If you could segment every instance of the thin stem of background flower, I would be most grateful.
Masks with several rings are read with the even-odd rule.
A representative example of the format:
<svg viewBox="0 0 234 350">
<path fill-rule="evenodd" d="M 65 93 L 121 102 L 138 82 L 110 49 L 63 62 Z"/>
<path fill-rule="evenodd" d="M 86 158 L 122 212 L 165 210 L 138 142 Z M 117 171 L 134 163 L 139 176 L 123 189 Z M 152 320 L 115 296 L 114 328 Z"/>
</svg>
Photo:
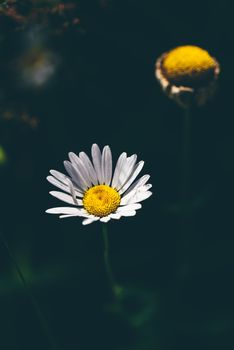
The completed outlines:
<svg viewBox="0 0 234 350">
<path fill-rule="evenodd" d="M 181 217 L 180 221 L 181 229 L 181 240 L 182 238 L 181 247 L 183 253 L 180 258 L 181 260 L 182 270 L 188 266 L 190 258 L 190 253 L 189 255 L 190 248 L 191 228 L 189 224 L 190 218 L 190 211 L 191 207 L 190 196 L 190 181 L 191 151 L 191 131 L 192 116 L 191 111 L 192 107 L 190 103 L 184 110 L 182 129 L 182 144 L 181 167 L 181 194 L 180 192 L 181 200 Z"/>
<path fill-rule="evenodd" d="M 184 116 L 183 127 L 183 154 L 182 165 L 183 169 L 182 182 L 182 198 L 183 206 L 185 206 L 189 196 L 189 191 L 190 183 L 189 185 L 190 169 L 190 151 L 191 147 L 190 143 L 191 135 L 191 106 L 188 106 L 185 110 Z"/>
<path fill-rule="evenodd" d="M 116 284 L 115 279 L 113 275 L 112 269 L 110 264 L 109 253 L 109 244 L 107 228 L 107 224 L 103 224 L 102 227 L 102 233 L 104 244 L 104 259 L 107 276 L 114 296 L 116 299 L 120 295 L 122 288 L 118 285 Z"/>
<path fill-rule="evenodd" d="M 17 262 L 10 249 L 6 239 L 2 232 L 0 232 L 0 238 L 7 252 L 9 258 L 11 262 L 14 267 L 19 279 L 21 282 L 29 298 L 37 316 L 39 322 L 50 344 L 52 350 L 59 350 L 57 343 L 52 335 L 47 322 L 45 318 L 37 301 L 32 293 L 24 276 Z"/>
</svg>

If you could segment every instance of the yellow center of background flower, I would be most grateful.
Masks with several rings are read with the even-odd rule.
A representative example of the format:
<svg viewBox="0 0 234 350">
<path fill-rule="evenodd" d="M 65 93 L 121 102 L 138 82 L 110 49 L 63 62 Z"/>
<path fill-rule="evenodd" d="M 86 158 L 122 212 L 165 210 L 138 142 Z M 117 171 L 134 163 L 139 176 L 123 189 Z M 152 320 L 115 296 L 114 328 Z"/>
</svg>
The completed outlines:
<svg viewBox="0 0 234 350">
<path fill-rule="evenodd" d="M 120 203 L 121 198 L 118 192 L 114 189 L 106 185 L 98 185 L 88 189 L 85 193 L 83 199 L 83 204 L 88 213 L 99 217 L 103 217 L 108 215 L 113 212 L 117 209 Z"/>
<path fill-rule="evenodd" d="M 210 56 L 208 52 L 196 46 L 186 45 L 188 46 L 181 46 L 174 49 L 167 53 L 162 63 L 162 69 L 164 73 L 168 80 L 176 85 L 193 86 L 206 84 L 213 78 L 216 65 L 216 61 Z"/>
</svg>

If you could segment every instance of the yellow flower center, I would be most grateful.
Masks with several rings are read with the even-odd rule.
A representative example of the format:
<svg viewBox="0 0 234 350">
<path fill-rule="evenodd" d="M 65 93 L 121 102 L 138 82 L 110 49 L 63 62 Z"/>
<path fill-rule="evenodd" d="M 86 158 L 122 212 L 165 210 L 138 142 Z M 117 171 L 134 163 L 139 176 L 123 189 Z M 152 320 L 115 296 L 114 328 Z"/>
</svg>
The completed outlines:
<svg viewBox="0 0 234 350">
<path fill-rule="evenodd" d="M 113 212 L 117 209 L 120 203 L 121 198 L 119 194 L 115 189 L 110 187 L 106 185 L 96 185 L 96 186 L 89 188 L 85 193 L 83 199 L 83 204 L 88 213 L 99 217 L 103 217 L 108 215 Z"/>
<path fill-rule="evenodd" d="M 213 78 L 216 65 L 216 61 L 210 56 L 208 52 L 196 46 L 186 45 L 188 46 L 181 46 L 174 49 L 167 53 L 162 63 L 162 68 L 166 77 L 168 78 L 168 80 L 176 85 L 181 85 L 194 87 L 197 85 L 203 85 L 209 82 Z"/>
</svg>

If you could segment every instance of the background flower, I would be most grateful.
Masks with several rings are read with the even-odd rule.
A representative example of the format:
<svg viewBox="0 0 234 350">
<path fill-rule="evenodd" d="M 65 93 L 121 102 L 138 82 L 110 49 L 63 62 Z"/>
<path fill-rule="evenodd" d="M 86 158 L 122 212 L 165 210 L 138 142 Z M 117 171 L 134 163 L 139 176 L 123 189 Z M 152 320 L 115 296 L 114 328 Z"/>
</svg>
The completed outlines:
<svg viewBox="0 0 234 350">
<path fill-rule="evenodd" d="M 184 45 L 175 48 L 163 54 L 157 59 L 156 64 L 155 74 L 163 90 L 168 96 L 176 101 L 181 107 L 188 108 L 194 105 L 202 106 L 215 94 L 217 87 L 217 80 L 220 72 L 220 68 L 219 64 L 215 58 L 211 57 L 207 51 L 197 46 L 191 45 Z"/>
</svg>

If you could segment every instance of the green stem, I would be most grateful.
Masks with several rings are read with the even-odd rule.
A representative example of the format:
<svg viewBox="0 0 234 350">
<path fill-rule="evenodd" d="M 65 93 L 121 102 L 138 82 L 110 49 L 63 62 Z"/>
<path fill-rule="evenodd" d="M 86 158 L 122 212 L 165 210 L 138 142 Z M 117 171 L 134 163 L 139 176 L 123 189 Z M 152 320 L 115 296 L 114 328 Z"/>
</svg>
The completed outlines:
<svg viewBox="0 0 234 350">
<path fill-rule="evenodd" d="M 183 206 L 185 206 L 189 196 L 189 191 L 190 183 L 189 185 L 190 169 L 190 160 L 189 162 L 190 154 L 190 146 L 191 126 L 191 107 L 187 107 L 185 110 L 184 118 L 183 143 L 183 161 L 182 159 L 183 164 L 182 187 L 182 198 Z"/>
<path fill-rule="evenodd" d="M 14 267 L 19 279 L 21 282 L 29 298 L 37 316 L 39 322 L 51 346 L 51 349 L 56 350 L 60 349 L 59 348 L 50 332 L 50 330 L 38 303 L 31 291 L 23 274 L 19 266 L 10 249 L 6 239 L 2 233 L 0 233 L 0 237 L 5 248 L 8 254 L 8 256 L 11 262 Z"/>
<path fill-rule="evenodd" d="M 190 249 L 191 229 L 189 224 L 190 220 L 190 207 L 191 203 L 189 202 L 190 196 L 190 171 L 191 159 L 190 161 L 191 153 L 191 106 L 189 106 L 185 109 L 184 113 L 182 137 L 181 176 L 181 214 L 180 219 L 181 239 L 178 257 L 182 270 L 186 271 L 186 266 L 188 266 L 190 258 Z"/>
<path fill-rule="evenodd" d="M 108 225 L 104 224 L 102 226 L 102 232 L 104 244 L 104 259 L 107 276 L 110 284 L 111 289 L 113 293 L 114 297 L 118 297 L 121 291 L 121 287 L 116 284 L 115 279 L 113 275 L 112 269 L 110 264 L 109 253 L 109 242 L 108 237 L 107 226 Z"/>
</svg>

